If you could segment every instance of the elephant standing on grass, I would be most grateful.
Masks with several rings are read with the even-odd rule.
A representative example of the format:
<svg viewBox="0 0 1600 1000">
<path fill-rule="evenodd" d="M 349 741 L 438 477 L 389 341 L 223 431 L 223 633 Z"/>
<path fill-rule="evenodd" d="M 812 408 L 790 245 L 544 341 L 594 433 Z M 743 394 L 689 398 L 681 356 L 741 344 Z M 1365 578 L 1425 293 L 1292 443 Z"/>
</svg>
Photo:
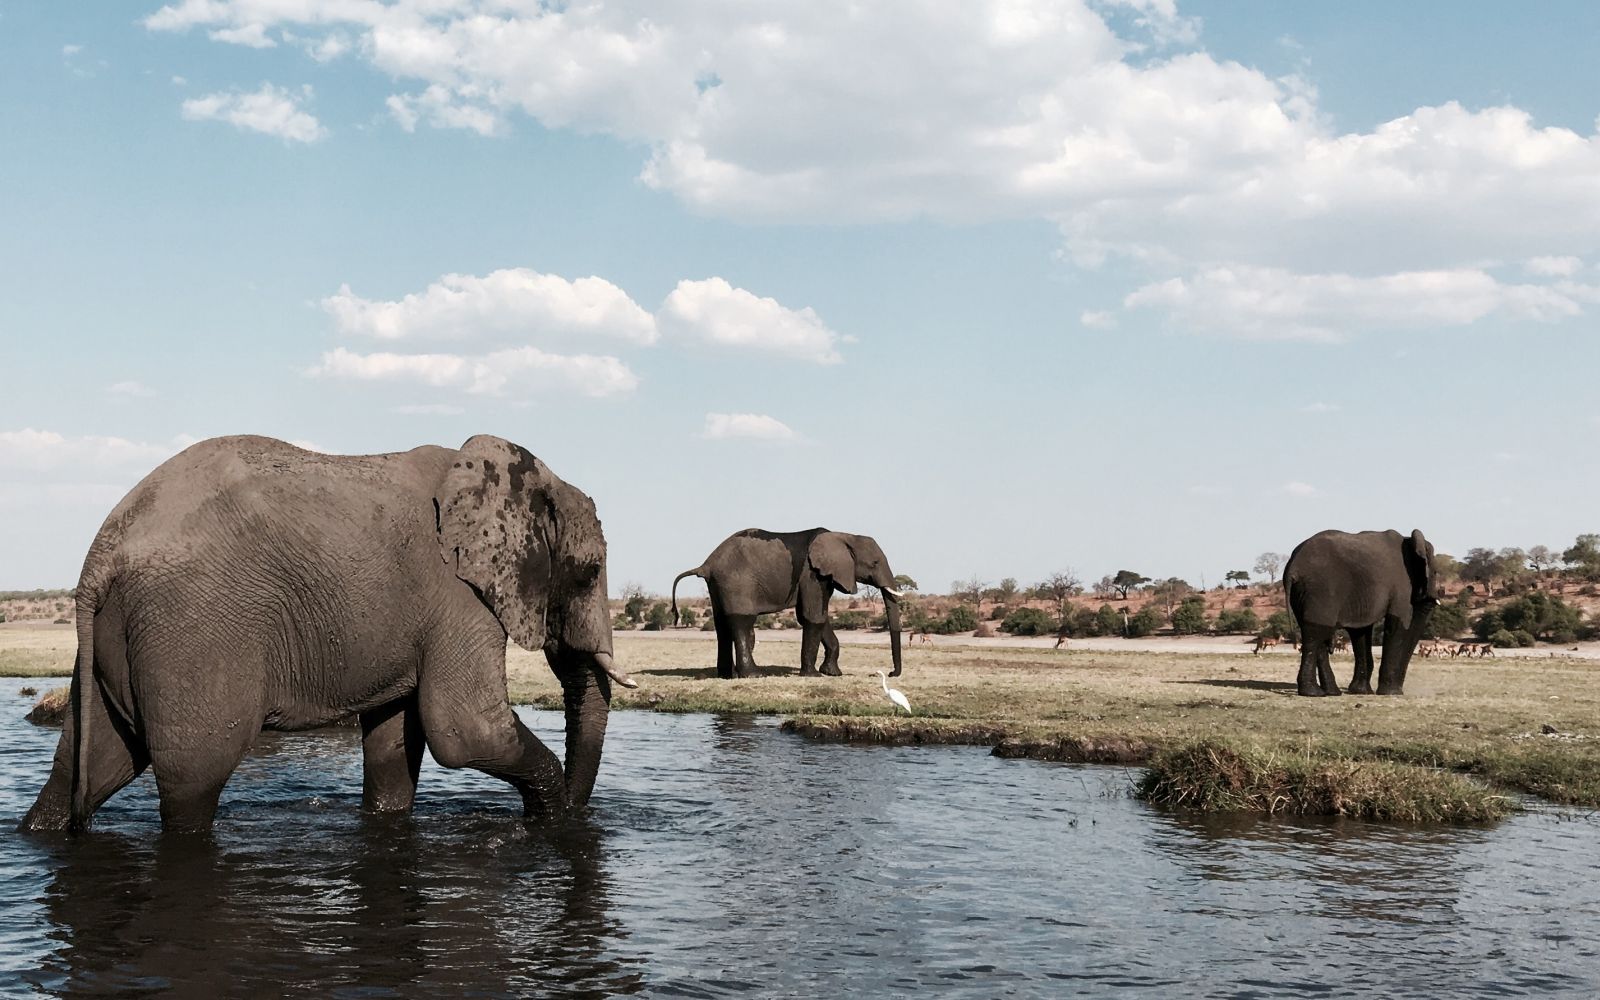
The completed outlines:
<svg viewBox="0 0 1600 1000">
<path fill-rule="evenodd" d="M 22 823 L 23 829 L 56 830 L 84 827 L 97 807 L 149 766 L 155 773 L 165 830 L 208 830 L 223 786 L 261 729 L 306 730 L 357 712 L 363 733 L 365 809 L 410 810 L 424 743 L 444 767 L 471 766 L 511 783 L 522 795 L 525 815 L 555 815 L 586 804 L 600 764 L 612 683 L 633 684 L 612 662 L 603 534 L 592 502 L 519 446 L 493 436 L 475 436 L 457 450 L 427 446 L 399 454 L 326 456 L 257 436 L 201 441 L 160 466 L 133 489 L 105 520 L 87 555 L 76 594 L 78 649 L 69 711 L 48 781 Z M 508 634 L 524 648 L 542 650 L 565 691 L 566 765 L 518 721 L 507 701 L 504 661 Z"/>
<path fill-rule="evenodd" d="M 892 677 L 902 674 L 900 592 L 893 588 L 894 576 L 879 545 L 872 537 L 813 528 L 807 531 L 780 533 L 751 528 L 736 533 L 721 543 L 700 566 L 677 575 L 672 586 L 672 610 L 677 621 L 676 586 L 685 576 L 699 576 L 707 582 L 718 646 L 718 677 L 749 677 L 753 672 L 754 625 L 757 616 L 794 607 L 802 627 L 801 676 L 817 676 L 816 660 L 819 643 L 825 651 L 820 673 L 839 677 L 839 644 L 829 620 L 828 603 L 834 590 L 854 594 L 858 583 L 870 583 L 884 594 L 887 626 L 891 640 Z"/>
<path fill-rule="evenodd" d="M 1419 529 L 1404 537 L 1395 531 L 1350 533 L 1329 530 L 1318 533 L 1296 547 L 1285 568 L 1284 581 L 1289 605 L 1301 629 L 1301 658 L 1297 692 L 1303 696 L 1336 695 L 1340 693 L 1328 659 L 1337 629 L 1347 631 L 1356 662 L 1348 693 L 1371 694 L 1373 628 L 1381 620 L 1385 627 L 1377 694 L 1401 695 L 1409 660 L 1439 598 L 1439 579 L 1434 567 L 1434 549 Z"/>
</svg>

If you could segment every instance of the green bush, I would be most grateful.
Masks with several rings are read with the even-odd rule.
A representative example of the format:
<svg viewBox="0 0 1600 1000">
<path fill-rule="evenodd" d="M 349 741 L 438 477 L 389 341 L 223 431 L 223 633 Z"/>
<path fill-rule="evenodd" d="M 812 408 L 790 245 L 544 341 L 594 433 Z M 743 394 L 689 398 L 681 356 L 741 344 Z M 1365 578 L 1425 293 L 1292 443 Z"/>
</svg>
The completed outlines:
<svg viewBox="0 0 1600 1000">
<path fill-rule="evenodd" d="M 715 630 L 715 622 L 713 617 L 708 615 L 704 620 L 700 627 L 700 630 L 709 632 Z"/>
<path fill-rule="evenodd" d="M 1492 635 L 1500 631 L 1525 632 L 1536 638 L 1560 642 L 1559 635 L 1568 634 L 1576 635 L 1581 626 L 1581 610 L 1539 590 L 1506 602 L 1497 608 L 1486 611 L 1473 623 L 1473 631 L 1478 637 L 1491 639 Z"/>
<path fill-rule="evenodd" d="M 1534 646 L 1536 641 L 1535 637 L 1530 633 L 1522 629 L 1517 629 L 1512 632 L 1519 647 L 1526 648 Z"/>
<path fill-rule="evenodd" d="M 989 621 L 1002 621 L 1008 616 L 1009 612 L 1006 606 L 1001 603 L 992 608 L 988 615 Z"/>
<path fill-rule="evenodd" d="M 773 629 L 778 627 L 777 618 L 775 614 L 765 614 L 757 616 L 754 625 L 756 629 Z"/>
<path fill-rule="evenodd" d="M 1210 623 L 1205 611 L 1205 599 L 1198 597 L 1185 598 L 1172 613 L 1172 623 L 1174 632 L 1181 635 L 1203 633 L 1208 631 Z"/>
<path fill-rule="evenodd" d="M 969 606 L 963 604 L 957 606 L 947 613 L 943 621 L 946 630 L 941 634 L 949 634 L 976 630 L 979 622 L 976 612 Z"/>
<path fill-rule="evenodd" d="M 1453 639 L 1458 637 L 1468 629 L 1468 616 L 1466 608 L 1458 603 L 1442 603 L 1435 608 L 1422 634 L 1424 638 L 1441 639 Z"/>
<path fill-rule="evenodd" d="M 660 631 L 672 624 L 672 616 L 668 604 L 664 602 L 656 602 L 649 609 L 645 617 L 645 631 Z"/>
<path fill-rule="evenodd" d="M 1162 626 L 1162 617 L 1160 611 L 1152 604 L 1148 604 L 1129 618 L 1127 625 L 1127 636 L 1133 638 L 1145 637 L 1153 634 Z"/>
<path fill-rule="evenodd" d="M 833 615 L 832 620 L 833 627 L 838 630 L 859 630 L 865 628 L 869 623 L 870 617 L 868 613 L 863 611 L 851 611 L 847 610 Z"/>
<path fill-rule="evenodd" d="M 691 608 L 680 609 L 679 622 L 684 627 L 693 627 L 699 622 L 699 616 L 695 609 Z"/>
<path fill-rule="evenodd" d="M 1500 629 L 1486 638 L 1490 644 L 1498 648 L 1512 648 L 1519 645 L 1516 635 L 1505 629 Z"/>
<path fill-rule="evenodd" d="M 634 622 L 624 613 L 619 613 L 613 620 L 612 625 L 613 629 L 623 631 L 634 629 Z"/>
<path fill-rule="evenodd" d="M 1124 633 L 1124 620 L 1122 614 L 1109 603 L 1103 603 L 1095 613 L 1095 618 L 1098 630 L 1095 634 L 1103 636 L 1118 636 Z"/>
<path fill-rule="evenodd" d="M 1023 607 L 1007 615 L 1000 625 L 1000 630 L 1016 636 L 1036 636 L 1053 635 L 1057 632 L 1055 618 L 1047 612 L 1035 608 Z"/>
<path fill-rule="evenodd" d="M 1216 620 L 1215 631 L 1220 634 L 1242 634 L 1255 635 L 1260 628 L 1260 621 L 1253 610 L 1245 609 L 1238 610 L 1225 610 L 1220 612 Z"/>
<path fill-rule="evenodd" d="M 1287 610 L 1280 610 L 1267 618 L 1260 634 L 1266 637 L 1288 640 L 1295 643 L 1299 642 L 1300 635 L 1298 626 L 1291 612 Z"/>
</svg>

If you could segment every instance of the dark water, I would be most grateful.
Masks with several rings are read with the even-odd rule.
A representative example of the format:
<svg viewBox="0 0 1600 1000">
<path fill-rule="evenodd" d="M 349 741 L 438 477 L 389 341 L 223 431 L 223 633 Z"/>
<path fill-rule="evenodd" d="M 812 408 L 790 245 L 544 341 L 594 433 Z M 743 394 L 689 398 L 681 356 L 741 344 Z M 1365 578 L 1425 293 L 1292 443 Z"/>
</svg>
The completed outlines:
<svg viewBox="0 0 1600 1000">
<path fill-rule="evenodd" d="M 750 719 L 617 714 L 590 823 L 555 835 L 527 828 L 513 815 L 514 796 L 491 779 L 426 766 L 416 814 L 408 820 L 370 821 L 359 816 L 359 749 L 353 734 L 267 737 L 230 783 L 211 847 L 161 842 L 149 777 L 112 799 L 86 839 L 24 837 L 9 832 L 42 782 L 57 734 L 16 722 L 28 705 L 9 679 L 0 688 L 0 995 L 269 996 L 300 988 L 315 996 L 902 996 L 933 990 L 949 996 L 1420 996 L 1593 995 L 1600 990 L 1600 832 L 1589 817 L 1521 816 L 1490 830 L 1421 830 L 1383 825 L 1195 820 L 1156 812 L 1126 797 L 1126 771 L 999 760 L 970 748 L 858 748 L 812 744 Z M 560 729 L 557 715 L 529 714 L 547 740 Z"/>
</svg>

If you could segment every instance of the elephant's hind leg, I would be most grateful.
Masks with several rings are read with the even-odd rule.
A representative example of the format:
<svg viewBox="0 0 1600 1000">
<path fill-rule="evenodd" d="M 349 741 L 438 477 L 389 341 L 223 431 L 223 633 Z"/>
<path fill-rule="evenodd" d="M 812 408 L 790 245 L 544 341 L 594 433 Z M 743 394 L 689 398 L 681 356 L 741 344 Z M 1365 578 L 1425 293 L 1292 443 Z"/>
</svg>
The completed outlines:
<svg viewBox="0 0 1600 1000">
<path fill-rule="evenodd" d="M 98 685 L 93 683 L 81 706 L 89 719 L 90 746 L 85 776 L 87 782 L 89 815 L 119 790 L 137 777 L 149 765 L 149 756 L 142 742 L 122 719 L 108 709 Z M 73 793 L 72 779 L 77 740 L 77 723 L 70 711 L 63 728 L 50 775 L 38 798 L 19 825 L 20 830 L 63 831 L 70 828 Z"/>
<path fill-rule="evenodd" d="M 735 668 L 735 676 L 742 678 L 754 676 L 756 666 L 753 654 L 755 643 L 755 615 L 728 615 L 733 634 L 736 659 Z"/>
<path fill-rule="evenodd" d="M 360 714 L 363 737 L 363 809 L 369 812 L 409 812 L 413 804 L 423 749 L 425 744 L 417 698 L 414 694 Z"/>
<path fill-rule="evenodd" d="M 734 650 L 735 640 L 733 627 L 729 617 L 713 606 L 713 621 L 717 644 L 717 674 L 720 679 L 732 679 L 734 675 L 734 665 L 735 657 Z"/>
<path fill-rule="evenodd" d="M 1355 664 L 1348 692 L 1352 694 L 1372 694 L 1371 677 L 1373 668 L 1372 645 L 1372 626 L 1347 630 Z"/>
<path fill-rule="evenodd" d="M 1329 657 L 1331 653 L 1334 630 L 1328 627 L 1313 625 L 1302 625 L 1301 661 L 1297 682 L 1297 693 L 1302 696 L 1336 695 L 1340 693 L 1336 683 L 1332 679 L 1332 672 Z"/>
</svg>

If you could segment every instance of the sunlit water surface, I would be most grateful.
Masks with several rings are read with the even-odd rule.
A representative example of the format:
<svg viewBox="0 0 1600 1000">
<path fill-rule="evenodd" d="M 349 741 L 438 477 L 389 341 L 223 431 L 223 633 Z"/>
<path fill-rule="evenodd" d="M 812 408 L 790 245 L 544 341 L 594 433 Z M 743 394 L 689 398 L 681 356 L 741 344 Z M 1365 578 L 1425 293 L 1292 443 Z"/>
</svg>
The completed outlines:
<svg viewBox="0 0 1600 1000">
<path fill-rule="evenodd" d="M 332 997 L 545 996 L 902 996 L 934 990 L 946 996 L 1499 996 L 1600 994 L 1600 831 L 1591 817 L 1532 813 L 1487 829 L 1423 829 L 1360 823 L 1198 819 L 1158 812 L 1128 798 L 1128 771 L 998 760 L 979 748 L 869 748 L 814 744 L 749 718 L 615 714 L 590 822 L 555 834 L 527 827 L 514 815 L 515 796 L 498 781 L 426 765 L 414 817 L 378 821 L 359 815 L 359 744 L 353 732 L 265 737 L 228 785 L 210 846 L 161 841 L 148 774 L 101 809 L 92 835 L 74 839 L 11 834 L 44 778 L 58 733 L 24 724 L 20 680 L 0 680 L 0 994 L 266 996 L 296 990 Z M 560 716 L 532 711 L 524 718 L 559 747 Z"/>
</svg>

